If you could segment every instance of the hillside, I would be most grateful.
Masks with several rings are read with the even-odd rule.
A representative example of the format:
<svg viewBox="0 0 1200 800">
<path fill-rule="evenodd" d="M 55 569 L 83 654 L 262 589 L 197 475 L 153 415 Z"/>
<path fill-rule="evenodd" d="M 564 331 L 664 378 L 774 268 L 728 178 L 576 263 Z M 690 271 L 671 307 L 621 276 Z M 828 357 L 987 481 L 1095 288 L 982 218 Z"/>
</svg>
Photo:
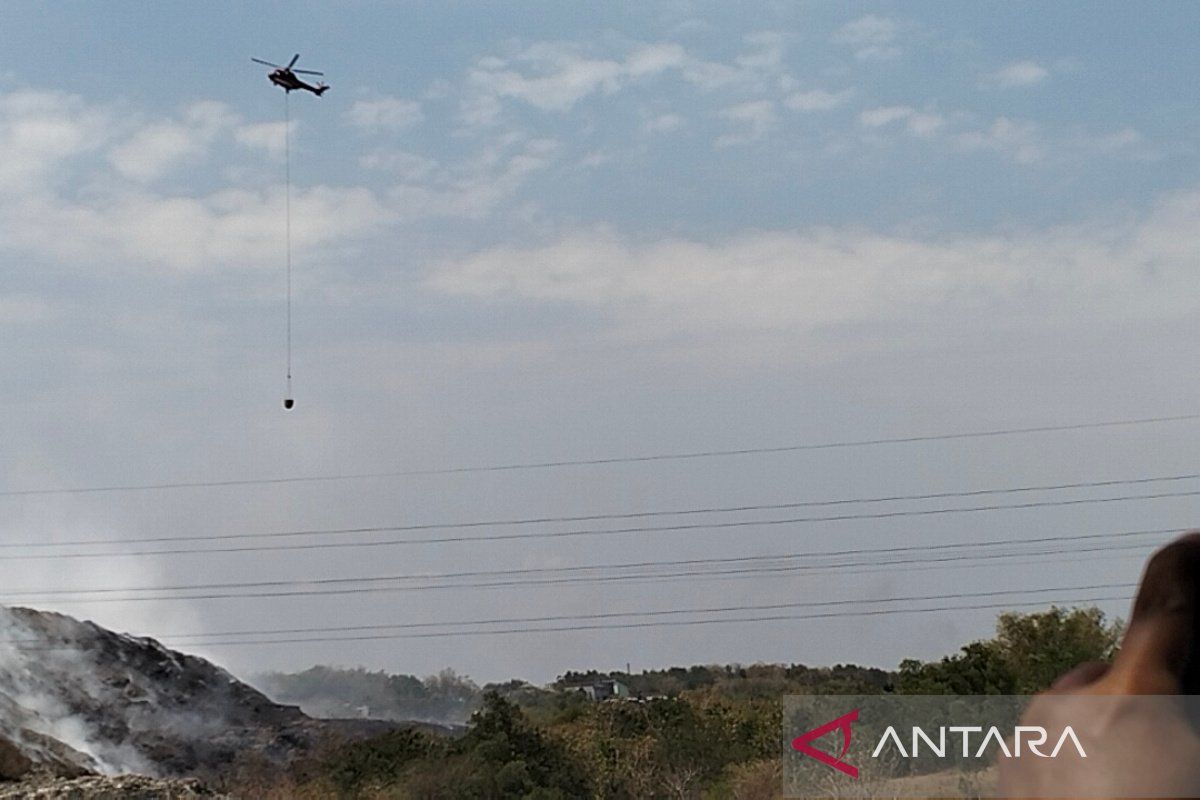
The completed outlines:
<svg viewBox="0 0 1200 800">
<path fill-rule="evenodd" d="M 279 704 L 204 659 L 170 650 L 152 639 L 119 634 L 67 616 L 24 608 L 0 608 L 0 779 L 13 780 L 32 774 L 77 777 L 95 773 L 222 778 L 235 764 L 253 761 L 257 767 L 283 766 L 326 741 L 383 732 L 391 727 L 384 723 L 315 721 L 293 706 Z"/>
</svg>

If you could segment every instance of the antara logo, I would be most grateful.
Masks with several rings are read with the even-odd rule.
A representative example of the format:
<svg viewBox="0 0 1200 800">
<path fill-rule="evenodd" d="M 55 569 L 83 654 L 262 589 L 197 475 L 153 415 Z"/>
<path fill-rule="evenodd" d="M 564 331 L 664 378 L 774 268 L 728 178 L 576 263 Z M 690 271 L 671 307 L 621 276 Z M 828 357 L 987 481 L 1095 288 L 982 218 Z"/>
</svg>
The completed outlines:
<svg viewBox="0 0 1200 800">
<path fill-rule="evenodd" d="M 850 747 L 852 732 L 851 725 L 859 717 L 859 709 L 854 709 L 849 713 L 811 730 L 794 739 L 791 744 L 792 748 L 856 779 L 859 774 L 858 768 L 842 760 Z M 812 746 L 811 742 L 839 729 L 843 732 L 843 745 L 840 754 L 836 757 Z"/>
<path fill-rule="evenodd" d="M 1023 747 L 1039 758 L 1055 758 L 1069 741 L 1080 758 L 1088 757 L 1071 726 L 1065 726 L 1050 753 L 1042 752 L 1041 747 L 1047 743 L 1050 734 L 1045 728 L 1038 726 L 1015 726 L 1012 738 L 1012 750 L 998 728 L 993 725 L 985 730 L 982 726 L 944 726 L 937 729 L 938 733 L 936 740 L 923 729 L 915 726 L 911 729 L 911 750 L 907 752 L 894 726 L 889 726 L 881 737 L 871 757 L 877 758 L 889 742 L 900 755 L 906 758 L 919 758 L 921 741 L 934 757 L 945 758 L 947 751 L 947 731 L 951 738 L 961 738 L 961 753 L 964 758 L 980 758 L 986 755 L 990 744 L 994 743 L 1006 758 L 1022 757 Z M 977 748 L 971 749 L 971 737 L 973 733 L 982 735 Z"/>
<path fill-rule="evenodd" d="M 1026 751 L 1040 758 L 1054 758 L 1069 744 L 1080 758 L 1086 758 L 1087 754 L 1071 726 L 1065 726 L 1049 754 L 1041 749 L 1050 739 L 1047 729 L 1039 726 L 1016 726 L 1011 737 L 1012 746 L 997 726 L 942 726 L 933 737 L 923 729 L 914 725 L 911 729 L 911 748 L 907 750 L 895 726 L 887 726 L 870 756 L 877 759 L 890 746 L 903 758 L 919 758 L 922 754 L 922 742 L 927 754 L 944 759 L 955 738 L 961 740 L 961 753 L 964 758 L 981 758 L 987 755 L 990 746 L 994 744 L 1007 758 L 1020 757 Z M 843 760 L 851 745 L 852 725 L 859 717 L 859 708 L 798 736 L 790 742 L 793 749 L 853 778 L 858 779 L 859 768 Z M 812 743 L 835 731 L 841 731 L 842 747 L 836 756 L 815 747 Z M 972 747 L 972 734 L 981 734 L 976 747 Z"/>
</svg>

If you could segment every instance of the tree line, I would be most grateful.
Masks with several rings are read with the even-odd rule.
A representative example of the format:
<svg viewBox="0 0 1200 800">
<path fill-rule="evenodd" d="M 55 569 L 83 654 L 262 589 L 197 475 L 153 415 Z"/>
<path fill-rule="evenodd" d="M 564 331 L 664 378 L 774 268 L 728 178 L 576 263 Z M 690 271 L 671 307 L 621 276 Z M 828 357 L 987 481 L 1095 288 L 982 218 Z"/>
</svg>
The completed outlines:
<svg viewBox="0 0 1200 800">
<path fill-rule="evenodd" d="M 826 667 L 768 664 L 677 667 L 635 673 L 587 671 L 565 673 L 549 686 L 539 687 L 517 680 L 480 687 L 450 672 L 424 680 L 364 671 L 324 669 L 275 678 L 276 698 L 291 703 L 316 691 L 355 705 L 377 703 L 379 708 L 462 709 L 468 722 L 462 735 L 445 735 L 418 728 L 403 728 L 367 741 L 341 745 L 297 765 L 287 779 L 256 791 L 263 796 L 314 798 L 528 799 L 532 800 L 668 798 L 683 800 L 764 800 L 780 796 L 781 698 L 788 694 L 1032 694 L 1047 688 L 1057 676 L 1083 661 L 1112 659 L 1122 628 L 1095 608 L 1052 608 L 1044 612 L 1001 614 L 992 638 L 969 643 L 955 653 L 934 661 L 904 660 L 893 670 L 853 665 Z M 614 678 L 629 687 L 631 698 L 593 702 L 572 688 Z"/>
</svg>

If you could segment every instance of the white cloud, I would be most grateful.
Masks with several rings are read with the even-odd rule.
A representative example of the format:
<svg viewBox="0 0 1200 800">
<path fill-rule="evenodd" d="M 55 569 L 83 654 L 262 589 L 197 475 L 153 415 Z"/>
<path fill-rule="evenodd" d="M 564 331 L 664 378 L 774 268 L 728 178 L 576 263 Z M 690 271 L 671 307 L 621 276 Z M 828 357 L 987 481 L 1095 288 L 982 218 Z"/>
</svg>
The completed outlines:
<svg viewBox="0 0 1200 800">
<path fill-rule="evenodd" d="M 632 51 L 622 60 L 592 58 L 582 54 L 577 46 L 560 43 L 538 43 L 529 47 L 510 61 L 491 57 L 480 59 L 468 77 L 475 93 L 468 105 L 468 116 L 475 121 L 485 121 L 499 113 L 498 99 L 515 99 L 544 111 L 566 111 L 588 95 L 613 93 L 627 81 L 649 77 L 682 64 L 685 59 L 683 48 L 672 44 L 657 44 L 642 46 Z"/>
<path fill-rule="evenodd" d="M 433 175 L 438 166 L 437 161 L 415 153 L 395 150 L 375 150 L 363 156 L 360 160 L 360 164 L 367 169 L 392 172 L 406 182 L 416 182 L 425 180 Z"/>
<path fill-rule="evenodd" d="M 831 110 L 844 104 L 853 94 L 852 90 L 844 90 L 833 92 L 823 89 L 813 89 L 793 93 L 784 100 L 784 105 L 793 110 L 804 112 L 815 112 Z"/>
<path fill-rule="evenodd" d="M 658 74 L 667 70 L 681 66 L 687 59 L 685 52 L 681 46 L 669 43 L 659 43 L 636 48 L 627 58 L 624 65 L 625 72 L 632 77 L 638 77 Z"/>
<path fill-rule="evenodd" d="M 105 147 L 111 135 L 110 119 L 106 113 L 88 107 L 76 96 L 47 91 L 21 90 L 0 95 L 0 175 L 0 193 L 19 193 L 39 189 L 54 179 L 56 173 L 77 157 Z"/>
<path fill-rule="evenodd" d="M 579 162 L 579 166 L 585 169 L 595 169 L 613 162 L 615 158 L 613 154 L 602 150 L 596 150 L 585 155 Z"/>
<path fill-rule="evenodd" d="M 989 127 L 979 130 L 968 131 L 958 134 L 955 139 L 957 146 L 966 151 L 988 150 L 1002 154 L 1021 164 L 1030 164 L 1041 160 L 1045 154 L 1044 147 L 1040 141 L 1038 126 L 1032 122 L 1015 120 L 1005 117 L 999 117 Z"/>
<path fill-rule="evenodd" d="M 502 112 L 503 104 L 500 97 L 488 90 L 487 86 L 477 86 L 474 91 L 468 92 L 461 102 L 459 115 L 462 122 L 469 127 L 484 127 L 493 125 Z"/>
<path fill-rule="evenodd" d="M 443 292 L 489 299 L 541 302 L 568 302 L 601 308 L 614 315 L 616 326 L 659 333 L 705 329 L 811 329 L 830 324 L 910 312 L 913 306 L 936 305 L 951 289 L 960 260 L 925 244 L 823 231 L 814 234 L 766 233 L 740 237 L 714 245 L 675 239 L 637 247 L 608 232 L 581 233 L 540 249 L 496 248 L 440 269 L 431 280 L 432 287 Z M 977 269 L 956 279 L 968 282 Z"/>
<path fill-rule="evenodd" d="M 283 158 L 286 144 L 285 131 L 290 132 L 291 136 L 295 137 L 298 124 L 294 121 L 289 123 L 279 122 L 271 122 L 240 124 L 234 129 L 234 139 L 236 143 L 243 147 L 264 152 L 272 159 L 278 160 Z"/>
<path fill-rule="evenodd" d="M 945 124 L 945 119 L 939 114 L 928 112 L 921 112 L 907 106 L 889 106 L 863 110 L 859 118 L 862 125 L 869 128 L 880 128 L 903 122 L 908 133 L 923 138 L 928 138 L 939 132 Z"/>
<path fill-rule="evenodd" d="M 909 117 L 906 125 L 907 129 L 912 135 L 924 138 L 928 138 L 939 132 L 945 124 L 944 118 L 939 114 L 927 112 L 916 112 Z"/>
<path fill-rule="evenodd" d="M 763 138 L 775 125 L 777 117 L 774 102 L 767 100 L 759 100 L 742 103 L 723 109 L 720 113 L 721 117 L 738 125 L 739 130 L 719 136 L 715 145 L 723 147 L 747 143 Z"/>
<path fill-rule="evenodd" d="M 0 296 L 0 325 L 21 325 L 41 322 L 56 316 L 53 306 L 41 297 L 25 293 L 14 293 Z"/>
<path fill-rule="evenodd" d="M 351 124 L 369 133 L 399 131 L 424 121 L 421 103 L 389 96 L 366 100 L 355 100 L 347 114 Z"/>
<path fill-rule="evenodd" d="M 967 113 L 958 112 L 945 115 L 932 111 L 921 111 L 910 106 L 896 105 L 865 109 L 859 113 L 859 125 L 874 132 L 872 136 L 878 139 L 886 129 L 905 131 L 912 136 L 924 139 L 940 138 L 962 153 L 992 152 L 1020 164 L 1032 164 L 1045 161 L 1060 161 L 1084 157 L 1121 157 L 1148 160 L 1158 157 L 1156 151 L 1145 146 L 1144 137 L 1136 130 L 1128 127 L 1105 133 L 1085 131 L 1046 131 L 1034 122 L 1001 116 L 990 122 L 984 122 Z"/>
<path fill-rule="evenodd" d="M 1100 153 L 1111 153 L 1126 150 L 1143 143 L 1144 138 L 1140 132 L 1130 126 L 1107 134 L 1101 134 L 1084 137 L 1080 140 L 1080 145 L 1084 148 Z"/>
<path fill-rule="evenodd" d="M 765 31 L 751 34 L 745 37 L 745 42 L 751 46 L 751 50 L 735 57 L 735 64 L 745 69 L 763 72 L 771 72 L 778 71 L 782 64 L 784 53 L 784 40 L 782 35 L 773 31 Z"/>
<path fill-rule="evenodd" d="M 678 129 L 683 126 L 685 121 L 683 117 L 677 114 L 671 113 L 657 115 L 647 120 L 643 126 L 643 130 L 649 133 L 667 133 Z"/>
<path fill-rule="evenodd" d="M 204 156 L 218 136 L 233 130 L 236 134 L 240 119 L 227 105 L 213 101 L 202 101 L 186 107 L 178 119 L 151 121 L 136 128 L 129 137 L 111 149 L 108 159 L 123 177 L 140 182 L 151 182 L 189 161 L 196 161 Z"/>
<path fill-rule="evenodd" d="M 179 168 L 207 157 L 215 144 L 228 137 L 239 146 L 264 152 L 274 159 L 282 158 L 285 146 L 283 122 L 247 123 L 223 102 L 201 101 L 184 108 L 177 118 L 150 120 L 133 119 L 111 126 L 114 130 L 113 136 L 123 137 L 108 151 L 108 160 L 121 177 L 141 183 L 150 183 Z M 290 123 L 293 136 L 297 123 Z"/>
<path fill-rule="evenodd" d="M 82 263 L 173 273 L 220 269 L 275 269 L 283 246 L 284 195 L 281 187 L 262 192 L 228 189 L 202 197 L 165 196 L 144 191 L 120 192 L 83 203 L 59 198 L 27 198 L 23 203 L 0 210 L 5 226 L 13 231 L 4 246 L 70 264 Z M 315 187 L 292 191 L 293 246 L 313 250 L 350 241 L 383 223 L 390 215 L 367 189 Z"/>
<path fill-rule="evenodd" d="M 58 93 L 25 91 L 0 96 L 0 142 L 9 157 L 0 162 L 0 224 L 5 230 L 4 249 L 69 265 L 169 272 L 230 268 L 245 269 L 273 268 L 282 247 L 283 186 L 252 190 L 228 187 L 194 195 L 175 195 L 154 190 L 148 185 L 171 170 L 205 155 L 219 138 L 249 146 L 272 146 L 266 140 L 283 129 L 246 124 L 224 104 L 210 101 L 190 104 L 172 118 L 148 119 Z M 335 246 L 374 228 L 391 215 L 367 189 L 317 186 L 295 190 L 293 197 L 294 240 L 298 246 L 317 248 Z M 86 193 L 63 187 L 78 187 L 80 175 L 87 175 Z"/>
<path fill-rule="evenodd" d="M 225 103 L 212 100 L 204 100 L 191 103 L 183 109 L 183 118 L 189 125 L 204 131 L 219 131 L 240 123 L 241 117 Z"/>
<path fill-rule="evenodd" d="M 389 198 L 398 215 L 404 218 L 439 217 L 484 218 L 509 199 L 534 175 L 549 166 L 558 155 L 559 143 L 549 139 L 525 140 L 517 135 L 510 135 L 493 144 L 475 158 L 463 164 L 435 169 L 417 178 L 410 176 L 391 189 Z"/>
<path fill-rule="evenodd" d="M 681 75 L 684 80 L 705 91 L 733 88 L 760 93 L 778 85 L 786 76 L 783 72 L 783 37 L 775 32 L 764 32 L 748 35 L 743 39 L 748 49 L 735 56 L 732 63 L 709 61 L 689 55 L 681 65 Z"/>
<path fill-rule="evenodd" d="M 172 167 L 189 157 L 203 152 L 203 142 L 187 127 L 173 123 L 160 123 L 142 129 L 123 144 L 113 149 L 109 156 L 112 163 L 121 174 L 134 180 L 149 181 L 159 177 Z"/>
<path fill-rule="evenodd" d="M 473 83 L 486 90 L 487 95 L 499 98 L 514 98 L 542 110 L 563 111 L 570 109 L 576 102 L 595 92 L 610 93 L 616 90 L 623 75 L 622 65 L 615 61 L 595 60 L 571 56 L 564 53 L 553 59 L 552 65 L 545 73 L 530 77 L 513 70 L 489 70 L 481 68 L 472 73 Z M 544 62 L 550 60 L 544 56 L 537 61 Z"/>
<path fill-rule="evenodd" d="M 881 60 L 896 57 L 902 52 L 896 41 L 899 33 L 899 24 L 893 19 L 873 14 L 867 14 L 846 24 L 833 35 L 833 42 L 853 47 L 856 58 L 863 60 Z"/>
<path fill-rule="evenodd" d="M 745 83 L 748 75 L 747 71 L 724 63 L 707 61 L 696 59 L 688 61 L 681 72 L 683 78 L 689 83 L 705 91 L 713 91 Z"/>
<path fill-rule="evenodd" d="M 235 155 L 238 147 L 282 155 L 284 127 L 282 122 L 248 123 L 222 103 L 196 103 L 167 119 L 130 115 L 65 94 L 26 92 L 0 95 L 0 143 L 15 160 L 0 161 L 0 224 L 6 231 L 2 250 L 59 264 L 167 273 L 203 270 L 276 268 L 283 245 L 284 191 L 273 171 L 264 187 L 261 173 L 233 162 L 209 174 L 216 187 L 206 191 L 158 190 L 153 183 L 173 170 L 210 155 L 219 142 Z M 493 139 L 471 158 L 445 165 L 419 154 L 380 149 L 362 156 L 363 167 L 381 172 L 391 187 L 380 192 L 358 186 L 294 186 L 292 198 L 293 244 L 314 257 L 362 242 L 386 223 L 439 216 L 481 219 L 491 214 L 558 156 L 558 145 L 554 140 L 510 134 Z M 378 106 L 363 121 L 382 124 L 396 123 Z M 255 183 L 247 184 L 229 176 L 253 175 Z M 76 191 L 83 177 L 88 191 Z"/>
<path fill-rule="evenodd" d="M 1046 79 L 1049 75 L 1049 71 L 1038 63 L 1030 60 L 1022 60 L 1009 63 L 991 76 L 992 81 L 1003 87 L 1016 87 L 1033 85 Z"/>
<path fill-rule="evenodd" d="M 772 331 L 795 336 L 830 326 L 931 318 L 929 314 L 960 315 L 977 323 L 980 315 L 1034 314 L 1050 322 L 1081 307 L 1116 318 L 1126 316 L 1154 319 L 1200 311 L 1200 296 L 1194 292 L 1194 263 L 1200 255 L 1200 234 L 1193 222 L 1200 209 L 1200 191 L 1169 197 L 1144 218 L 1121 225 L 1061 227 L 1013 234 L 924 239 L 876 234 L 850 229 L 754 233 L 711 243 L 671 239 L 636 245 L 607 230 L 581 232 L 540 247 L 496 247 L 439 267 L 429 279 L 429 286 L 442 293 L 485 300 L 524 303 L 573 303 L 605 313 L 616 337 L 673 337 L 686 333 L 702 337 L 714 331 Z"/>
<path fill-rule="evenodd" d="M 558 42 L 537 42 L 507 58 L 489 56 L 478 59 L 466 78 L 468 86 L 462 104 L 461 117 L 469 126 L 493 124 L 503 109 L 505 101 L 513 100 L 543 111 L 566 112 L 586 98 L 597 95 L 610 95 L 644 80 L 670 73 L 705 91 L 734 87 L 749 91 L 763 91 L 771 83 L 778 86 L 783 64 L 783 36 L 774 32 L 761 32 L 745 36 L 746 49 L 734 57 L 732 63 L 711 62 L 694 57 L 677 43 L 661 42 L 638 45 L 622 55 L 603 58 L 589 55 L 583 45 Z"/>
<path fill-rule="evenodd" d="M 874 128 L 882 127 L 901 120 L 905 120 L 915 112 L 910 106 L 889 106 L 867 109 L 860 113 L 860 122 L 865 126 Z"/>
</svg>

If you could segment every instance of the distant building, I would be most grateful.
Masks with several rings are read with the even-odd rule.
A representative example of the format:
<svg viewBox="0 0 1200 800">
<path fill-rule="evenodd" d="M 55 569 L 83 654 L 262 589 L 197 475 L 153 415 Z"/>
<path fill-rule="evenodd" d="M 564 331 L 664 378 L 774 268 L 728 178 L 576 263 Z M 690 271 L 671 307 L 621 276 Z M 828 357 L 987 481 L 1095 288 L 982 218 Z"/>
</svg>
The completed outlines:
<svg viewBox="0 0 1200 800">
<path fill-rule="evenodd" d="M 620 698 L 627 698 L 631 696 L 628 686 L 614 679 L 596 680 L 591 684 L 574 687 L 574 689 L 582 693 L 590 700 L 596 702 Z"/>
</svg>

